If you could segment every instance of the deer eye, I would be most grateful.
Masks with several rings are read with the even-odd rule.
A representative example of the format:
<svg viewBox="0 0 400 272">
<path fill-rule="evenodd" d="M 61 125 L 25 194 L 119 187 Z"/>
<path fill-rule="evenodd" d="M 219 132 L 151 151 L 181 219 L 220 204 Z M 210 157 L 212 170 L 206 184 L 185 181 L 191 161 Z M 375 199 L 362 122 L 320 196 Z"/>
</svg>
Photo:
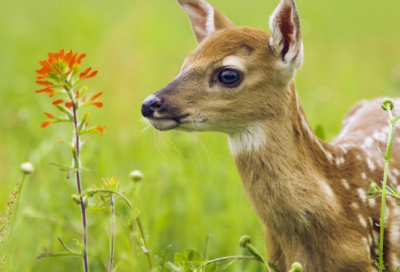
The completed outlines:
<svg viewBox="0 0 400 272">
<path fill-rule="evenodd" d="M 222 84 L 227 86 L 228 87 L 234 87 L 240 83 L 241 78 L 241 74 L 237 70 L 231 69 L 225 69 L 219 72 L 218 79 Z"/>
</svg>

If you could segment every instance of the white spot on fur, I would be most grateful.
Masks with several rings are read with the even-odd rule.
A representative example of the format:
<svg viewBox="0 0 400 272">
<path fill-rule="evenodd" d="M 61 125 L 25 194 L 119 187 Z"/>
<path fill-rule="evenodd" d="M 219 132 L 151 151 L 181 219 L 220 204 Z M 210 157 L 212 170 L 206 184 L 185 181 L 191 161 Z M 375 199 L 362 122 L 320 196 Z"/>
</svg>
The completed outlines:
<svg viewBox="0 0 400 272">
<path fill-rule="evenodd" d="M 364 237 L 363 236 L 362 241 L 365 245 L 368 245 L 368 242 L 366 237 Z M 361 215 L 360 214 L 360 216 L 361 216 Z"/>
<path fill-rule="evenodd" d="M 366 159 L 369 169 L 372 171 L 374 171 L 376 167 L 375 166 L 374 164 L 369 157 Z"/>
<path fill-rule="evenodd" d="M 360 198 L 365 204 L 366 198 L 366 192 L 361 188 L 358 188 L 357 190 Z"/>
<path fill-rule="evenodd" d="M 364 145 L 369 148 L 371 147 L 374 141 L 373 142 L 373 138 L 369 137 L 367 137 L 364 142 Z"/>
<path fill-rule="evenodd" d="M 399 243 L 400 233 L 400 225 L 399 227 L 398 223 L 394 223 L 390 228 L 389 237 L 391 238 L 389 239 L 391 243 L 395 245 Z"/>
<path fill-rule="evenodd" d="M 359 219 L 361 226 L 366 228 L 367 227 L 367 223 L 366 221 L 360 213 L 359 215 Z M 365 239 L 365 243 L 367 244 L 367 240 L 366 238 L 362 238 Z"/>
<path fill-rule="evenodd" d="M 374 131 L 373 135 L 371 136 L 375 139 L 379 141 L 384 142 L 387 140 L 387 133 L 384 132 Z"/>
<path fill-rule="evenodd" d="M 330 161 L 333 161 L 333 157 L 331 153 L 329 152 L 325 152 L 326 155 Z"/>
<path fill-rule="evenodd" d="M 324 190 L 329 197 L 334 198 L 334 194 L 330 186 L 325 182 L 321 182 L 322 189 Z"/>
<path fill-rule="evenodd" d="M 358 209 L 359 208 L 359 204 L 355 202 L 354 201 L 351 205 L 354 209 Z"/>
<path fill-rule="evenodd" d="M 396 183 L 396 180 L 394 176 L 393 176 L 389 171 L 387 175 L 388 181 L 389 182 L 393 184 Z"/>
<path fill-rule="evenodd" d="M 364 171 L 361 175 L 362 179 L 367 179 L 367 177 Z"/>
<path fill-rule="evenodd" d="M 349 190 L 350 188 L 350 186 L 347 180 L 346 179 L 342 179 L 342 182 L 345 188 Z"/>
<path fill-rule="evenodd" d="M 362 160 L 362 158 L 360 154 L 357 154 L 356 158 L 359 160 Z"/>
<path fill-rule="evenodd" d="M 392 170 L 394 175 L 397 176 L 399 176 L 400 174 L 399 170 L 398 169 L 394 169 Z"/>
<path fill-rule="evenodd" d="M 250 152 L 254 150 L 258 150 L 262 146 L 266 145 L 266 137 L 265 132 L 263 128 L 259 126 L 253 126 L 229 136 L 229 144 L 233 155 L 236 155 L 245 153 Z"/>
<path fill-rule="evenodd" d="M 376 200 L 373 198 L 369 199 L 368 198 L 368 202 L 370 207 L 374 207 L 376 204 Z"/>
<path fill-rule="evenodd" d="M 397 268 L 400 264 L 399 260 L 396 254 L 394 253 L 392 253 L 391 256 L 392 266 Z"/>
<path fill-rule="evenodd" d="M 382 168 L 383 166 L 383 161 L 380 159 L 379 158 L 376 162 L 378 166 Z"/>
</svg>

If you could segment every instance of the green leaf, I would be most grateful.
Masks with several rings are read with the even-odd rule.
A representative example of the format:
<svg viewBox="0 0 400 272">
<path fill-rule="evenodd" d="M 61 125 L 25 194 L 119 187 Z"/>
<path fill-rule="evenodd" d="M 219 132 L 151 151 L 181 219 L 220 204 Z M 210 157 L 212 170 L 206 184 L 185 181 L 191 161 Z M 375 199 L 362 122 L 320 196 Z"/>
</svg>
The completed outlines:
<svg viewBox="0 0 400 272">
<path fill-rule="evenodd" d="M 90 210 L 99 211 L 107 212 L 110 210 L 96 206 L 89 206 L 86 208 Z"/>
<path fill-rule="evenodd" d="M 170 262 L 168 262 L 167 266 L 170 270 L 171 268 L 171 271 L 180 272 L 182 272 L 182 270 L 174 264 Z"/>
<path fill-rule="evenodd" d="M 192 249 L 186 249 L 184 253 L 188 261 L 192 261 L 194 262 L 199 261 L 203 261 L 203 259 L 200 252 L 196 250 Z"/>
<path fill-rule="evenodd" d="M 174 261 L 175 263 L 182 262 L 187 262 L 188 260 L 186 256 L 182 253 L 180 252 L 176 252 L 174 256 Z"/>
<path fill-rule="evenodd" d="M 237 260 L 234 260 L 226 264 L 215 270 L 213 271 L 218 272 L 225 270 L 226 269 L 233 264 L 239 261 L 239 259 L 235 259 Z"/>
</svg>

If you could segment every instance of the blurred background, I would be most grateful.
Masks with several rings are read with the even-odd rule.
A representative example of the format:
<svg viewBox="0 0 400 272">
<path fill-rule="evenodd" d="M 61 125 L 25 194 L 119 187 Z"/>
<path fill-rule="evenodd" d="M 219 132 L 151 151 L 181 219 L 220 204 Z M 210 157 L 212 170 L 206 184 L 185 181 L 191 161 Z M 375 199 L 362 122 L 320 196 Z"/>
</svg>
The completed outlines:
<svg viewBox="0 0 400 272">
<path fill-rule="evenodd" d="M 29 160 L 35 165 L 35 172 L 25 183 L 18 212 L 13 237 L 0 247 L 0 258 L 8 249 L 11 262 L 17 246 L 20 254 L 14 271 L 81 271 L 81 260 L 72 258 L 51 258 L 36 260 L 35 256 L 44 251 L 62 251 L 56 235 L 61 236 L 66 244 L 76 249 L 74 239 L 80 240 L 80 210 L 69 198 L 76 192 L 74 179 L 66 180 L 65 173 L 47 164 L 51 161 L 70 165 L 71 159 L 67 146 L 57 144 L 58 140 L 70 141 L 71 127 L 64 124 L 53 125 L 45 129 L 40 129 L 40 122 L 47 119 L 43 112 L 56 113 L 48 96 L 34 93 L 40 86 L 35 84 L 35 71 L 48 52 L 55 52 L 63 48 L 88 55 L 83 62 L 83 67 L 92 67 L 100 72 L 95 78 L 85 81 L 92 95 L 103 90 L 104 109 L 92 109 L 92 124 L 108 125 L 103 136 L 92 135 L 82 151 L 82 161 L 86 167 L 97 171 L 98 175 L 83 173 L 84 188 L 100 184 L 100 178 L 120 175 L 122 191 L 128 192 L 132 186 L 128 172 L 138 169 L 145 175 L 138 205 L 153 255 L 159 254 L 168 245 L 173 244 L 168 260 L 173 259 L 173 252 L 191 248 L 203 250 L 207 234 L 211 234 L 209 257 L 213 258 L 243 253 L 237 242 L 242 235 L 250 235 L 257 246 L 263 250 L 263 230 L 245 195 L 230 153 L 225 135 L 213 133 L 156 132 L 141 119 L 140 108 L 144 98 L 161 88 L 176 76 L 186 55 L 197 46 L 187 18 L 175 0 L 118 1 L 90 0 L 51 1 L 1 0 L 0 11 L 0 211 L 5 211 L 8 198 L 20 176 L 19 164 Z M 296 78 L 296 82 L 301 101 L 312 128 L 322 125 L 328 142 L 339 132 L 342 118 L 355 102 L 380 96 L 400 97 L 400 0 L 390 0 L 382 2 L 359 0 L 338 0 L 334 1 L 298 0 L 305 51 L 305 61 Z M 269 17 L 278 4 L 279 0 L 212 0 L 211 3 L 229 17 L 237 26 L 250 26 L 267 30 Z M 106 214 L 89 211 L 90 259 L 92 271 L 105 271 L 108 253 L 108 218 Z M 148 271 L 145 257 L 133 255 L 130 248 L 129 234 L 124 227 L 126 208 L 121 204 L 116 206 L 119 213 L 116 260 L 120 263 L 118 271 Z M 262 267 L 242 261 L 229 271 L 261 271 Z"/>
</svg>

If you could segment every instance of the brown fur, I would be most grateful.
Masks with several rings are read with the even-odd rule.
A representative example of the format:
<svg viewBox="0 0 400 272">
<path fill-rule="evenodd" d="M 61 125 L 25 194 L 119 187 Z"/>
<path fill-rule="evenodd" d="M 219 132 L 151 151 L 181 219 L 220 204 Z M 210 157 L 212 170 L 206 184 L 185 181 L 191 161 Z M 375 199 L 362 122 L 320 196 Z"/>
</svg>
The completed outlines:
<svg viewBox="0 0 400 272">
<path fill-rule="evenodd" d="M 213 32 L 202 41 L 200 46 L 188 56 L 179 75 L 164 88 L 153 95 L 164 103 L 157 111 L 158 118 L 149 118 L 150 122 L 159 122 L 163 120 L 175 120 L 176 124 L 173 128 L 188 131 L 217 131 L 226 133 L 230 140 L 235 162 L 246 192 L 265 229 L 270 261 L 279 262 L 278 266 L 281 271 L 288 271 L 294 261 L 300 262 L 306 272 L 329 271 L 374 271 L 377 249 L 376 237 L 380 215 L 380 200 L 365 200 L 365 194 L 369 186 L 368 178 L 380 183 L 383 175 L 383 159 L 376 149 L 376 141 L 379 141 L 381 149 L 385 151 L 388 123 L 387 113 L 380 109 L 379 100 L 359 102 L 344 119 L 342 133 L 331 143 L 326 143 L 316 138 L 307 122 L 298 100 L 294 79 L 296 68 L 282 65 L 282 58 L 270 45 L 271 36 L 263 31 L 250 28 L 235 28 L 229 27 Z M 388 199 L 388 227 L 385 231 L 385 261 L 388 265 L 386 270 L 393 271 L 399 263 L 400 251 L 398 231 L 400 231 L 400 211 L 393 200 Z M 243 61 L 243 81 L 238 87 L 228 88 L 220 84 L 216 75 L 224 66 L 224 61 L 232 56 Z M 389 182 L 396 186 L 400 178 L 400 137 L 396 137 L 392 157 L 396 162 L 391 164 Z M 400 113 L 400 100 L 396 100 L 395 113 Z M 223 15 L 216 11 L 216 21 L 224 19 Z M 158 123 L 157 128 L 163 130 L 163 125 Z"/>
</svg>

